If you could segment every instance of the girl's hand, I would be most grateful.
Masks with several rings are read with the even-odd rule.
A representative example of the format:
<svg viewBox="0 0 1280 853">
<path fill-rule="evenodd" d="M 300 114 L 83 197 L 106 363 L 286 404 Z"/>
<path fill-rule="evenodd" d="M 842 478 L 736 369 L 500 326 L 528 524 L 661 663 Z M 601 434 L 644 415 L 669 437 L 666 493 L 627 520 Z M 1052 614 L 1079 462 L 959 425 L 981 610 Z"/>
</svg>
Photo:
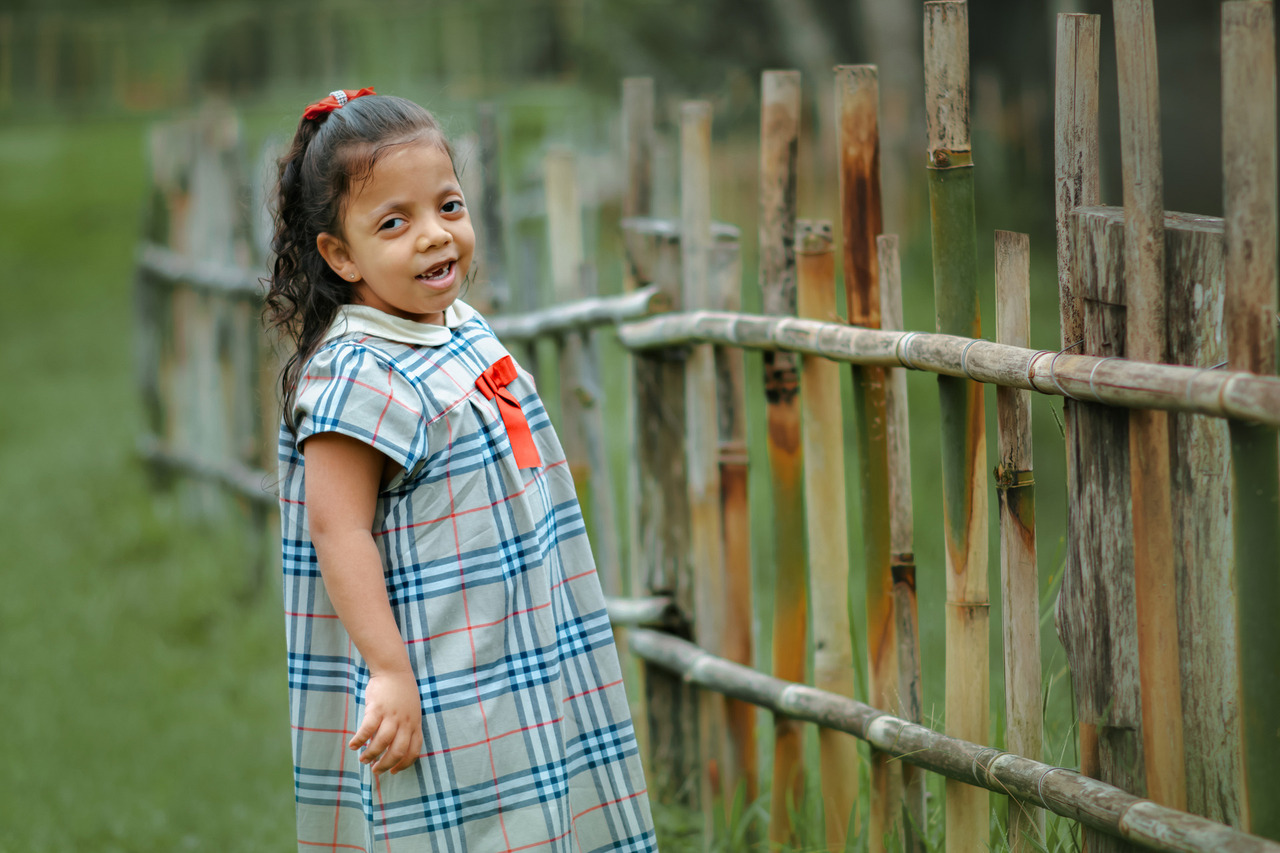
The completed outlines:
<svg viewBox="0 0 1280 853">
<path fill-rule="evenodd" d="M 389 770 L 394 774 L 409 767 L 418 759 L 423 742 L 421 700 L 415 675 L 411 669 L 386 671 L 372 674 L 367 686 L 365 712 L 360 726 L 348 745 L 354 751 L 368 743 L 360 758 L 362 763 L 371 764 L 374 774 Z"/>
</svg>

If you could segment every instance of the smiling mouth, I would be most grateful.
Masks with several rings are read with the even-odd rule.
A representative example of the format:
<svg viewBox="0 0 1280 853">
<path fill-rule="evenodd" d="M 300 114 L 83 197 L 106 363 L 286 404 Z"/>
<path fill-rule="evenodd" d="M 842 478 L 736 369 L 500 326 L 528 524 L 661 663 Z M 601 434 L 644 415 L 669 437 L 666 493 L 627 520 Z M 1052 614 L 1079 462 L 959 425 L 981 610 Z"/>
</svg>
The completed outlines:
<svg viewBox="0 0 1280 853">
<path fill-rule="evenodd" d="M 436 266 L 415 277 L 422 281 L 434 282 L 445 278 L 452 272 L 455 261 L 449 261 Z"/>
</svg>

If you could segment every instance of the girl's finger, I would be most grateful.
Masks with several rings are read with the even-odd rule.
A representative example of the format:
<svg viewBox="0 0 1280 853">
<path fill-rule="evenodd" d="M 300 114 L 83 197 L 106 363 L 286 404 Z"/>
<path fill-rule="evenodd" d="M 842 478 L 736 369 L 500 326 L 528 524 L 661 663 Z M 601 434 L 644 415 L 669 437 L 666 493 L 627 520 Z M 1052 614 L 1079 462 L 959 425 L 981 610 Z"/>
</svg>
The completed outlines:
<svg viewBox="0 0 1280 853">
<path fill-rule="evenodd" d="M 378 711 L 370 709 L 366 713 L 355 734 L 349 742 L 348 747 L 353 750 L 357 749 L 371 738 L 379 727 L 381 722 L 381 715 Z"/>
<path fill-rule="evenodd" d="M 385 752 L 375 768 L 376 772 L 388 771 L 397 772 L 401 768 L 409 752 L 411 737 L 406 727 L 401 727 L 392 743 Z"/>
<path fill-rule="evenodd" d="M 396 729 L 389 721 L 384 721 L 370 740 L 360 759 L 363 763 L 370 764 L 378 760 L 385 752 L 395 737 Z"/>
</svg>

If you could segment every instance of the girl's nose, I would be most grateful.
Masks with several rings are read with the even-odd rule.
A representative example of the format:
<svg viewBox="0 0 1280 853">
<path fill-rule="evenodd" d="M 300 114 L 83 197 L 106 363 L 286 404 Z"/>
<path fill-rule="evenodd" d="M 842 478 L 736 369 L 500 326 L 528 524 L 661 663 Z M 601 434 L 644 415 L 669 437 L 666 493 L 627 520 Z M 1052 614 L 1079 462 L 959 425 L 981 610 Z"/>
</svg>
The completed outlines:
<svg viewBox="0 0 1280 853">
<path fill-rule="evenodd" d="M 435 220 L 430 220 L 424 226 L 417 237 L 416 246 L 417 252 L 425 252 L 445 244 L 451 241 L 451 236 L 448 230 L 439 222 Z"/>
</svg>

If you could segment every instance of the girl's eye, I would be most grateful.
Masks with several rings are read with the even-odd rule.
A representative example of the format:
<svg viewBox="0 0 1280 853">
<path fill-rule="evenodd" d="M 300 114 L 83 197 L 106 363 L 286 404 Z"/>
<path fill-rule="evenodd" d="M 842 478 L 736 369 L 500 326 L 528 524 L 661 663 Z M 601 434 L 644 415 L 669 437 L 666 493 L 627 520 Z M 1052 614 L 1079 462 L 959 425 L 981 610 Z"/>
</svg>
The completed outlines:
<svg viewBox="0 0 1280 853">
<path fill-rule="evenodd" d="M 442 212 L 446 214 L 453 214 L 460 213 L 463 209 L 464 206 L 462 200 L 451 200 L 442 205 Z"/>
<path fill-rule="evenodd" d="M 379 230 L 391 230 L 400 227 L 400 224 L 407 222 L 403 217 L 393 217 L 383 222 Z"/>
</svg>

